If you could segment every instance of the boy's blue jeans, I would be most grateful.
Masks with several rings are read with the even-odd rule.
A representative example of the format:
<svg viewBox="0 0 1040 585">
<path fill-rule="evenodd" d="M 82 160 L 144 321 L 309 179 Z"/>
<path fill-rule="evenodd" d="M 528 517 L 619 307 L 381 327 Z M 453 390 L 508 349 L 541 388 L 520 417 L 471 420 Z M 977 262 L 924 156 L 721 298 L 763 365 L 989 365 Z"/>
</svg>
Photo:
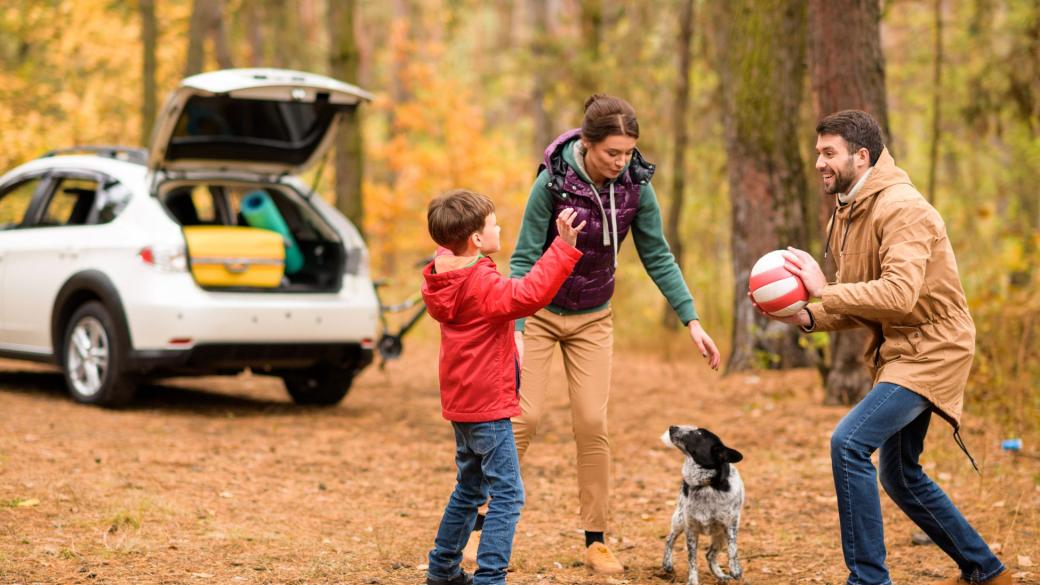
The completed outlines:
<svg viewBox="0 0 1040 585">
<path fill-rule="evenodd" d="M 872 453 L 880 447 L 879 462 L 882 485 L 893 501 L 948 555 L 957 563 L 965 580 L 974 583 L 986 580 L 1000 573 L 1005 568 L 941 489 L 925 474 L 919 462 L 931 416 L 931 403 L 918 394 L 895 384 L 880 382 L 839 423 L 831 438 L 831 459 L 838 504 L 844 558 L 849 571 L 848 585 L 887 585 L 891 582 L 885 562 L 886 553 L 876 471 L 870 459 Z"/>
<path fill-rule="evenodd" d="M 478 508 L 491 497 L 483 527 L 477 557 L 478 569 L 474 576 L 474 585 L 504 584 L 516 527 L 524 501 L 524 491 L 511 421 L 504 419 L 489 422 L 475 423 L 452 423 L 456 441 L 457 483 L 444 512 L 435 540 L 435 546 L 429 555 L 429 577 L 449 581 L 461 572 L 462 551 L 474 527 Z"/>
</svg>

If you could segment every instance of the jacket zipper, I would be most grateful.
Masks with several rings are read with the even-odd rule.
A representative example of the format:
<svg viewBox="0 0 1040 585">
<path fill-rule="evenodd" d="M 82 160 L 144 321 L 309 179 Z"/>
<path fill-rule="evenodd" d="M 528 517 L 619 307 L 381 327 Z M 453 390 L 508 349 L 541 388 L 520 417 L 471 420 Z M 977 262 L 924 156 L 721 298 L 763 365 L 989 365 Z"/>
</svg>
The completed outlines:
<svg viewBox="0 0 1040 585">
<path fill-rule="evenodd" d="M 851 223 L 855 205 L 856 203 L 854 200 L 851 204 L 849 211 L 848 218 L 844 227 L 843 234 L 839 249 L 839 255 L 843 255 L 848 234 Z"/>
</svg>

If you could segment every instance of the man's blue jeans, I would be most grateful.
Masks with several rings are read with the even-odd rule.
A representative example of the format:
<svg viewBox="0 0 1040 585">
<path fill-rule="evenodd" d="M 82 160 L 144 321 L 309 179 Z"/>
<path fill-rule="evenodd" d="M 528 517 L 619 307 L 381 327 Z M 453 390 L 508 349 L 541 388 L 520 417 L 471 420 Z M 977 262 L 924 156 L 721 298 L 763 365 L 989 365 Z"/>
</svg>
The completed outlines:
<svg viewBox="0 0 1040 585">
<path fill-rule="evenodd" d="M 837 496 L 844 558 L 850 573 L 847 585 L 886 585 L 891 583 L 886 564 L 883 525 L 876 471 L 870 459 L 872 453 L 880 447 L 879 463 L 882 485 L 893 501 L 948 555 L 956 562 L 965 580 L 974 583 L 986 580 L 1000 573 L 1005 568 L 941 489 L 924 472 L 919 461 L 932 413 L 930 401 L 899 385 L 883 382 L 876 385 L 860 403 L 854 407 L 838 425 L 831 438 L 831 461 Z"/>
<path fill-rule="evenodd" d="M 435 579 L 449 580 L 459 575 L 463 549 L 475 525 L 478 507 L 491 498 L 484 523 L 477 558 L 478 569 L 474 576 L 474 585 L 504 584 L 516 527 L 524 501 L 524 492 L 511 421 L 503 419 L 495 421 L 478 423 L 453 423 L 456 442 L 457 483 L 444 512 L 435 540 L 435 548 L 430 552 L 428 574 Z"/>
</svg>

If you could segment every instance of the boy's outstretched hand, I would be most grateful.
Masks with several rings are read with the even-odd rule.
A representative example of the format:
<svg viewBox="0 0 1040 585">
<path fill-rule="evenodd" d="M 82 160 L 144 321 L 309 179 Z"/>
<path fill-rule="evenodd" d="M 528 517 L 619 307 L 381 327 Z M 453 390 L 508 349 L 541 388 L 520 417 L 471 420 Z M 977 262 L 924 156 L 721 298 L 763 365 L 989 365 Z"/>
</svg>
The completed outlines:
<svg viewBox="0 0 1040 585">
<path fill-rule="evenodd" d="M 571 208 L 566 208 L 560 213 L 556 219 L 556 225 L 560 238 L 572 246 L 575 246 L 578 233 L 584 228 L 587 222 L 584 221 L 577 226 L 571 226 L 578 213 Z"/>
</svg>

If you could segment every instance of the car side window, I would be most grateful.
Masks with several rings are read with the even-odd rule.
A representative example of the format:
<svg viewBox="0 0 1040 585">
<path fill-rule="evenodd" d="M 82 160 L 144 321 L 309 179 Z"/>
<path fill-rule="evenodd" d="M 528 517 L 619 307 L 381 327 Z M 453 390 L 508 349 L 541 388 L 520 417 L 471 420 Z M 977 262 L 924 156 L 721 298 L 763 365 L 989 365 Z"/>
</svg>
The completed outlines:
<svg viewBox="0 0 1040 585">
<path fill-rule="evenodd" d="M 58 181 L 46 206 L 36 225 L 41 227 L 54 226 L 83 225 L 87 224 L 97 198 L 98 184 L 97 180 L 74 177 L 59 177 Z"/>
<path fill-rule="evenodd" d="M 126 206 L 129 201 L 131 195 L 130 191 L 126 186 L 119 182 L 114 180 L 109 180 L 104 185 L 101 194 L 101 200 L 96 217 L 87 218 L 89 223 L 103 224 L 111 221 L 117 217 Z"/>
<path fill-rule="evenodd" d="M 42 178 L 33 178 L 17 183 L 0 194 L 0 230 L 13 229 L 21 225 L 26 216 L 34 194 L 40 186 Z"/>
</svg>

